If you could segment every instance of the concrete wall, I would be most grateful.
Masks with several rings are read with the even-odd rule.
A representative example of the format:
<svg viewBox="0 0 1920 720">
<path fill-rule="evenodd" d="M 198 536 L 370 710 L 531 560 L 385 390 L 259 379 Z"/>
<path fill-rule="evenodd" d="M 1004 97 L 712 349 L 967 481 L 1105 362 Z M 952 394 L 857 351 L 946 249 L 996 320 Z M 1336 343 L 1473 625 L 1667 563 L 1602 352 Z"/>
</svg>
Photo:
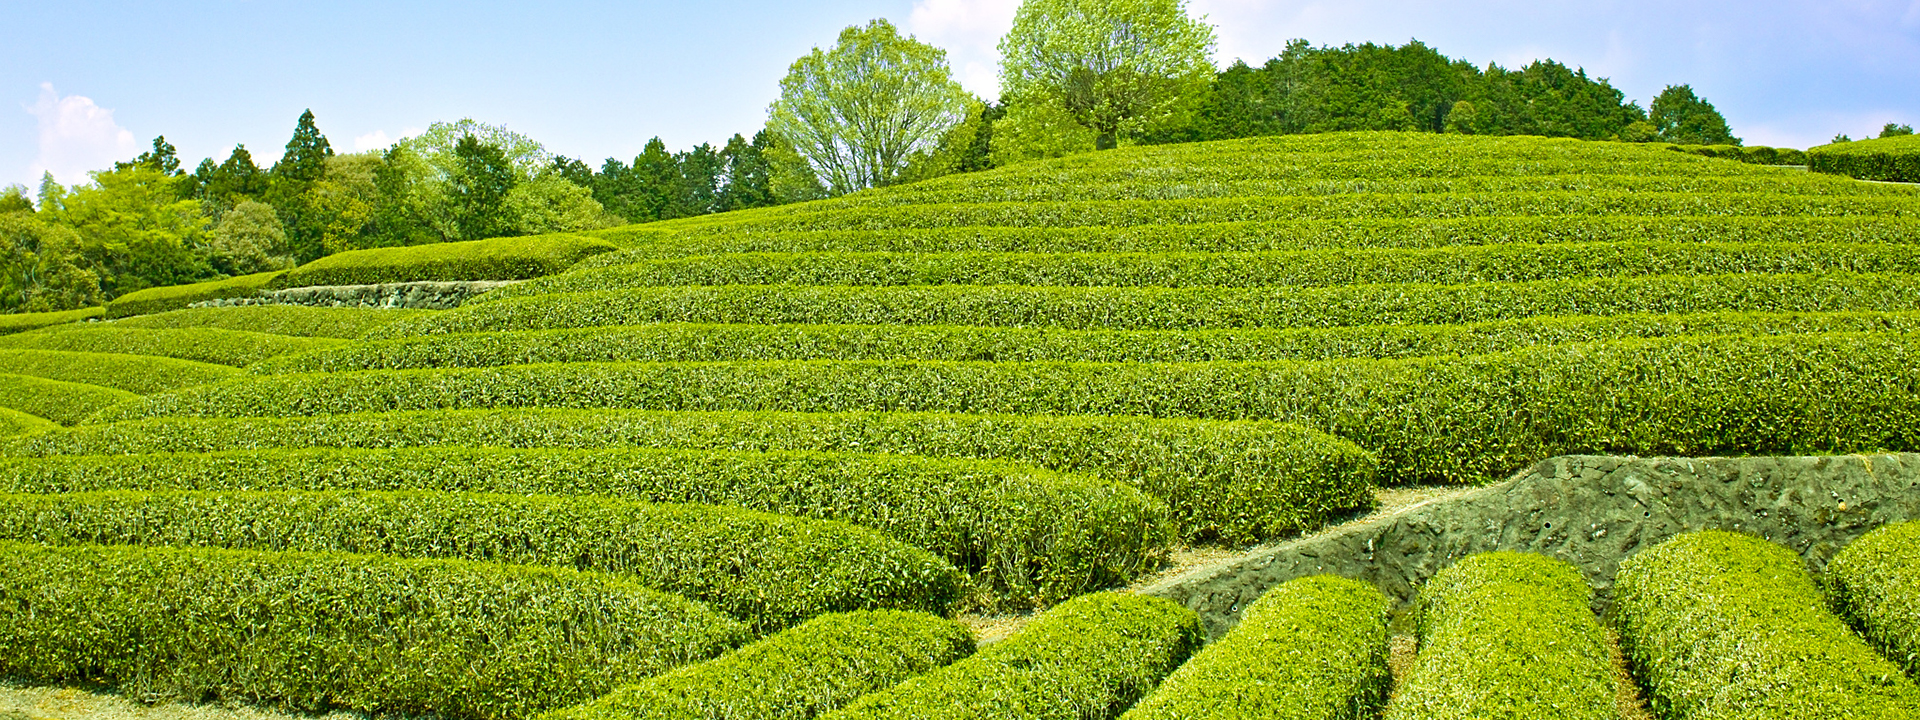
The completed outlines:
<svg viewBox="0 0 1920 720">
<path fill-rule="evenodd" d="M 1143 590 L 1182 603 L 1199 613 L 1215 637 L 1234 626 L 1241 610 L 1274 585 L 1305 575 L 1329 573 L 1372 581 L 1402 602 L 1411 600 L 1425 580 L 1460 557 L 1499 549 L 1534 552 L 1566 560 L 1581 568 L 1596 589 L 1596 609 L 1603 609 L 1620 560 L 1682 532 L 1706 529 L 1736 530 L 1763 536 L 1802 553 L 1816 572 L 1848 541 L 1882 524 L 1920 518 L 1920 453 L 1865 456 L 1762 458 L 1631 458 L 1572 456 L 1549 459 L 1509 480 L 1456 497 L 1414 506 L 1387 516 L 1338 528 L 1317 536 L 1261 549 L 1245 557 L 1194 570 Z"/>
</svg>

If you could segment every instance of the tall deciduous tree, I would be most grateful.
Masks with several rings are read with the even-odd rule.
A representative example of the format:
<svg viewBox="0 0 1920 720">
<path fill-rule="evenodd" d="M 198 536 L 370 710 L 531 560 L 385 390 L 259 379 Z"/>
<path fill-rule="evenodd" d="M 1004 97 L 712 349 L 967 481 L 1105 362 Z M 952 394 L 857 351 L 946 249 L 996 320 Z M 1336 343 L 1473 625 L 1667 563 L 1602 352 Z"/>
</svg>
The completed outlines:
<svg viewBox="0 0 1920 720">
<path fill-rule="evenodd" d="M 1176 115 L 1180 102 L 1203 93 L 1215 74 L 1210 58 L 1214 43 L 1213 26 L 1187 16 L 1182 0 L 1025 0 L 1016 14 L 1013 27 L 1000 43 L 1002 88 L 1018 102 L 1055 103 L 1096 133 L 1096 149 L 1114 148 L 1123 129 L 1139 131 Z"/>
<path fill-rule="evenodd" d="M 951 76 L 944 51 L 900 35 L 887 20 L 874 20 L 864 27 L 847 27 L 830 53 L 817 49 L 794 62 L 781 84 L 781 97 L 771 106 L 769 128 L 781 136 L 835 195 L 882 185 L 893 181 L 913 153 L 931 149 L 948 129 L 965 119 L 967 96 Z"/>
<path fill-rule="evenodd" d="M 1681 144 L 1704 145 L 1741 144 L 1740 139 L 1733 136 L 1724 117 L 1706 100 L 1697 96 L 1689 85 L 1667 86 L 1652 103 L 1649 114 L 1661 140 Z"/>
</svg>

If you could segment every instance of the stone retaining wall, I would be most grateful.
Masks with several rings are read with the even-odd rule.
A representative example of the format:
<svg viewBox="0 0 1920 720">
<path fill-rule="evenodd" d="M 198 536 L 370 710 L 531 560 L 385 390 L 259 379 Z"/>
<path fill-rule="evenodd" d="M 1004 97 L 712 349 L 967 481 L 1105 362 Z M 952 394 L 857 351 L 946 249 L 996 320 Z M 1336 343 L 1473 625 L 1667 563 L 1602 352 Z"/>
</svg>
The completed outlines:
<svg viewBox="0 0 1920 720">
<path fill-rule="evenodd" d="M 343 307 L 442 309 L 457 307 L 473 296 L 522 281 L 442 281 L 336 286 L 313 286 L 267 291 L 256 297 L 218 299 L 193 303 L 188 307 L 214 307 L 268 304 Z"/>
<path fill-rule="evenodd" d="M 1269 588 L 1297 577 L 1325 572 L 1372 581 L 1401 602 L 1410 601 L 1427 578 L 1460 557 L 1499 549 L 1536 552 L 1565 560 L 1581 568 L 1596 589 L 1596 610 L 1603 610 L 1620 560 L 1679 533 L 1704 529 L 1738 530 L 1763 536 L 1802 553 L 1816 572 L 1848 541 L 1882 524 L 1920 518 L 1920 454 L 1884 454 L 1872 456 L 1724 458 L 1632 458 L 1572 456 L 1549 459 L 1509 480 L 1445 500 L 1434 501 L 1195 570 L 1142 590 L 1183 603 L 1200 614 L 1215 638 L 1236 624 L 1241 610 Z"/>
</svg>

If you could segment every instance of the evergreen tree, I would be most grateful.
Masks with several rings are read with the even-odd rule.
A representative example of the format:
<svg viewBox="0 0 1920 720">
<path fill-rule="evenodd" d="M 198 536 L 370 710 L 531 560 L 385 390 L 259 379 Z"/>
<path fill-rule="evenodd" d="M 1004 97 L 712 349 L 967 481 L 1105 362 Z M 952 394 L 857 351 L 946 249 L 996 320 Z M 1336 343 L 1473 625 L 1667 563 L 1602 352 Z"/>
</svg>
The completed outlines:
<svg viewBox="0 0 1920 720">
<path fill-rule="evenodd" d="M 631 222 L 647 222 L 664 218 L 670 201 L 680 180 L 679 169 L 673 155 L 669 153 L 660 138 L 656 137 L 650 140 L 632 163 L 633 176 L 631 184 L 636 196 L 631 201 L 640 219 L 629 217 Z"/>
<path fill-rule="evenodd" d="M 499 147 L 483 143 L 470 135 L 463 137 L 453 150 L 458 161 L 458 171 L 449 178 L 449 188 L 461 240 L 478 240 L 512 235 L 512 221 L 504 211 L 506 197 L 520 178 L 505 154 Z"/>
<path fill-rule="evenodd" d="M 1697 96 L 1689 85 L 1667 86 L 1652 103 L 1650 115 L 1661 140 L 1678 144 L 1699 145 L 1741 145 L 1741 140 L 1733 136 L 1724 117 L 1706 100 Z"/>
<path fill-rule="evenodd" d="M 135 167 L 143 167 L 158 171 L 165 175 L 174 176 L 184 174 L 180 169 L 176 148 L 165 140 L 164 136 L 157 136 L 152 143 L 152 149 L 137 156 L 130 162 L 115 162 L 115 170 L 123 170 Z"/>
<path fill-rule="evenodd" d="M 241 199 L 250 198 L 257 199 L 267 194 L 270 176 L 255 164 L 248 150 L 241 144 L 236 146 L 227 159 L 209 172 L 202 192 L 205 197 L 227 204 L 237 203 Z"/>
<path fill-rule="evenodd" d="M 267 203 L 273 206 L 281 218 L 288 244 L 299 262 L 308 262 L 326 254 L 324 240 L 326 229 L 323 214 L 314 212 L 313 198 L 309 197 L 313 184 L 324 178 L 328 159 L 334 154 L 326 138 L 317 128 L 311 109 L 301 115 L 281 160 L 272 167 L 265 194 Z"/>
<path fill-rule="evenodd" d="M 1890 122 L 1884 125 L 1877 137 L 1884 138 L 1904 136 L 1909 136 L 1914 134 L 1914 130 L 1910 125 L 1898 124 Z"/>
<path fill-rule="evenodd" d="M 308 183 L 320 180 L 325 175 L 327 159 L 335 154 L 327 139 L 317 128 L 313 114 L 309 108 L 300 116 L 294 134 L 287 144 L 283 157 L 271 170 L 276 180 L 289 180 Z"/>
<path fill-rule="evenodd" d="M 725 170 L 725 159 L 708 144 L 703 143 L 689 151 L 676 155 L 674 161 L 677 171 L 677 178 L 671 198 L 662 215 L 663 219 L 703 215 L 718 211 L 718 192 Z"/>
<path fill-rule="evenodd" d="M 373 178 L 376 199 L 372 211 L 370 236 L 365 244 L 369 247 L 406 246 L 437 242 L 442 240 L 423 216 L 416 203 L 412 177 L 405 168 L 416 160 L 404 145 L 396 143 L 382 154 L 382 162 L 374 169 Z"/>
<path fill-rule="evenodd" d="M 726 167 L 724 181 L 716 201 L 716 210 L 721 212 L 774 205 L 770 181 L 770 171 L 764 152 L 771 138 L 763 128 L 750 143 L 739 134 L 732 136 L 720 152 Z"/>
</svg>

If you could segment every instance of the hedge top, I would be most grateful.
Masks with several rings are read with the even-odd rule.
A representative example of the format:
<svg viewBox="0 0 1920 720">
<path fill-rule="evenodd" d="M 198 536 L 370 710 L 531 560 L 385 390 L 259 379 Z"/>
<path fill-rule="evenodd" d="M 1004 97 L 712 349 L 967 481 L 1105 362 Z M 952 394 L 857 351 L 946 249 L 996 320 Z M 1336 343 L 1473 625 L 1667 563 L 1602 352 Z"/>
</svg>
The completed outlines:
<svg viewBox="0 0 1920 720">
<path fill-rule="evenodd" d="M 570 234 L 544 235 L 346 251 L 317 259 L 274 278 L 271 287 L 282 288 L 324 285 L 357 285 L 399 282 L 481 280 L 521 280 L 560 272 L 590 256 L 619 249 L 613 244 L 600 239 Z"/>
<path fill-rule="evenodd" d="M 190 284 L 149 288 L 120 296 L 107 305 L 105 313 L 107 318 L 117 318 L 155 313 L 185 308 L 192 303 L 208 300 L 256 296 L 267 287 L 269 282 L 279 275 L 280 271 L 274 271 Z"/>
</svg>

